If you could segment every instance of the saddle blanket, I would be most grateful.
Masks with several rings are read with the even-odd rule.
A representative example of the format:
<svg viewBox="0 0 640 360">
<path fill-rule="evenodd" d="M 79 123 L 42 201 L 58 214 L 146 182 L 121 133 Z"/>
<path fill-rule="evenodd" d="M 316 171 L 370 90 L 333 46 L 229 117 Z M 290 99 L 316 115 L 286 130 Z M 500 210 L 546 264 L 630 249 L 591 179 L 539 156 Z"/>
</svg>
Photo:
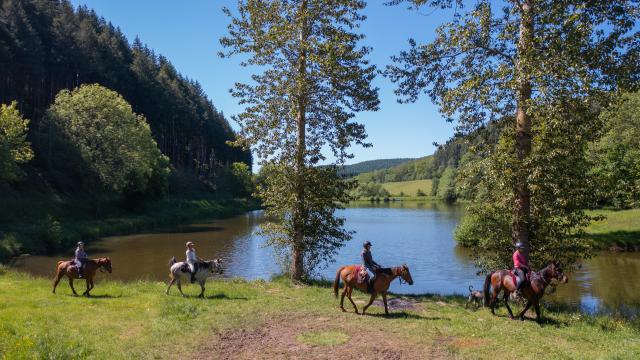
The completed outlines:
<svg viewBox="0 0 640 360">
<path fill-rule="evenodd" d="M 368 280 L 369 276 L 369 275 L 366 268 L 362 265 L 357 265 L 355 269 L 356 271 L 356 279 L 357 283 L 361 284 Z"/>
</svg>

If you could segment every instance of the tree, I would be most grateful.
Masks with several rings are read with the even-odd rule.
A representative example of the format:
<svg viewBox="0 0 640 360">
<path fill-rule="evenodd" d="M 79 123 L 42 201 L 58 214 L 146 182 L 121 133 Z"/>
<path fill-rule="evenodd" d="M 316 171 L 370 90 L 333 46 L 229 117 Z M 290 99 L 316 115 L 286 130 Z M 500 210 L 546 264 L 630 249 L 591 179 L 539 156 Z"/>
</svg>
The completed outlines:
<svg viewBox="0 0 640 360">
<path fill-rule="evenodd" d="M 236 196 L 243 197 L 247 197 L 251 196 L 254 189 L 252 175 L 251 170 L 247 164 L 239 162 L 234 162 L 231 166 L 230 172 L 231 192 Z"/>
<path fill-rule="evenodd" d="M 2 104 L 0 107 L 0 181 L 3 182 L 15 181 L 19 179 L 23 176 L 23 172 L 18 165 L 30 161 L 33 157 L 33 151 L 31 150 L 30 143 L 26 140 L 28 128 L 29 120 L 22 118 L 17 108 L 17 103 L 13 102 L 8 105 Z"/>
<path fill-rule="evenodd" d="M 612 205 L 619 208 L 637 207 L 640 203 L 640 92 L 624 94 L 608 109 L 602 113 L 600 117 L 604 124 L 602 137 L 597 140 L 590 148 L 589 155 L 593 165 L 592 171 L 598 182 L 598 191 L 601 204 Z"/>
<path fill-rule="evenodd" d="M 452 21 L 439 26 L 432 42 L 423 46 L 410 39 L 410 49 L 394 57 L 395 64 L 388 67 L 384 73 L 399 85 L 396 92 L 405 101 L 416 101 L 421 93 L 427 93 L 449 120 L 457 120 L 460 131 L 467 132 L 494 120 L 511 119 L 512 126 L 507 135 L 514 137 L 507 147 L 500 147 L 515 159 L 509 162 L 510 185 L 512 194 L 509 208 L 511 227 L 510 241 L 524 243 L 527 257 L 534 246 L 540 250 L 548 239 L 532 232 L 534 224 L 539 223 L 532 209 L 537 205 L 532 203 L 532 176 L 538 175 L 532 156 L 534 129 L 545 130 L 539 126 L 548 115 L 558 120 L 558 114 L 566 115 L 569 110 L 580 110 L 585 118 L 593 119 L 593 109 L 606 104 L 607 94 L 618 87 L 636 86 L 639 50 L 636 42 L 635 22 L 640 14 L 637 1 L 598 2 L 579 1 L 519 0 L 504 1 L 496 5 L 492 1 L 481 0 L 463 15 L 456 12 Z M 393 0 L 394 4 L 409 2 L 415 7 L 428 6 L 460 9 L 465 4 L 460 0 Z M 562 219 L 577 219 L 580 209 L 563 208 Z M 579 221 L 557 222 L 562 227 L 571 228 L 583 223 Z M 563 144 L 539 143 L 543 147 Z M 579 133 L 583 129 L 569 129 Z"/>
<path fill-rule="evenodd" d="M 228 8 L 223 11 L 231 18 L 228 36 L 221 38 L 221 44 L 229 50 L 222 57 L 248 53 L 248 59 L 242 62 L 242 66 L 255 66 L 265 71 L 253 75 L 251 84 L 237 84 L 232 92 L 246 108 L 236 119 L 241 126 L 237 145 L 252 146 L 262 164 L 271 164 L 273 173 L 266 181 L 266 188 L 259 193 L 267 208 L 268 217 L 277 220 L 262 227 L 272 244 L 284 249 L 291 262 L 290 274 L 296 280 L 313 271 L 314 266 L 329 258 L 351 235 L 341 227 L 344 220 L 334 216 L 339 202 L 347 200 L 348 183 L 338 180 L 335 167 L 317 167 L 320 161 L 327 160 L 322 149 L 331 149 L 335 165 L 343 165 L 345 160 L 352 157 L 347 148 L 353 143 L 364 145 L 366 134 L 362 125 L 352 121 L 355 112 L 378 109 L 377 89 L 370 85 L 377 71 L 365 58 L 371 49 L 358 45 L 364 36 L 353 32 L 365 18 L 360 12 L 366 5 L 365 1 L 296 0 L 273 0 L 269 1 L 239 0 L 236 17 Z"/>
<path fill-rule="evenodd" d="M 441 199 L 449 203 L 455 202 L 457 196 L 456 195 L 455 188 L 457 172 L 455 168 L 451 167 L 447 167 L 442 174 L 438 181 L 437 188 L 436 196 Z"/>
<path fill-rule="evenodd" d="M 162 187 L 166 185 L 166 179 L 169 173 L 168 158 L 161 153 L 151 135 L 151 131 L 144 117 L 133 112 L 131 106 L 117 93 L 99 85 L 83 85 L 73 91 L 63 90 L 57 95 L 54 103 L 48 111 L 48 119 L 51 123 L 75 149 L 84 161 L 83 165 L 89 168 L 97 183 L 106 190 L 129 194 L 162 191 Z"/>
</svg>

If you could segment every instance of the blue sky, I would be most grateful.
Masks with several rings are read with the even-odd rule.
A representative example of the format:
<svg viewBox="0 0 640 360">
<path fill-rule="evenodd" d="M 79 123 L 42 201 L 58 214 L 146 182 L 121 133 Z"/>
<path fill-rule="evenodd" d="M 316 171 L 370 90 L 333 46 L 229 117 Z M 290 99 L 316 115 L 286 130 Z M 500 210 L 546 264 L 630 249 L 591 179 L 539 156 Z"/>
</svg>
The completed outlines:
<svg viewBox="0 0 640 360">
<path fill-rule="evenodd" d="M 228 91 L 236 81 L 248 82 L 251 74 L 248 69 L 240 67 L 238 58 L 221 59 L 216 56 L 221 47 L 218 39 L 226 33 L 228 21 L 221 10 L 224 5 L 234 10 L 237 0 L 191 0 L 178 2 L 173 0 L 71 0 L 74 5 L 84 4 L 121 29 L 131 42 L 137 35 L 152 49 L 168 58 L 182 74 L 199 81 L 218 109 L 223 111 L 227 117 L 239 113 L 242 109 Z M 437 108 L 426 96 L 414 104 L 398 104 L 393 93 L 394 86 L 388 79 L 379 76 L 375 81 L 375 85 L 380 88 L 380 111 L 357 114 L 357 121 L 365 124 L 372 148 L 352 147 L 355 157 L 349 163 L 382 158 L 418 157 L 434 153 L 433 142 L 445 142 L 453 133 L 453 124 L 447 123 L 438 112 Z M 440 10 L 427 14 L 408 10 L 403 6 L 388 7 L 382 4 L 387 0 L 372 0 L 364 13 L 369 17 L 363 24 L 361 30 L 367 37 L 363 43 L 374 48 L 369 59 L 381 69 L 390 62 L 390 56 L 407 47 L 407 40 L 412 37 L 419 41 L 427 41 L 432 38 L 433 30 L 441 23 L 451 19 L 451 13 Z M 232 126 L 237 129 L 237 125 L 232 121 Z"/>
</svg>

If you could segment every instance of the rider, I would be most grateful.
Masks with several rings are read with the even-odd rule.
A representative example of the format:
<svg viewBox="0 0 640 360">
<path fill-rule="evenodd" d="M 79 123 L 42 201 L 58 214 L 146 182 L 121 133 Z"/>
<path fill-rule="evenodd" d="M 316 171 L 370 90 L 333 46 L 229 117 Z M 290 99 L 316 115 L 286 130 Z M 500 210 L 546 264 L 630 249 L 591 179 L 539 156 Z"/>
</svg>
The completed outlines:
<svg viewBox="0 0 640 360">
<path fill-rule="evenodd" d="M 364 248 L 361 254 L 363 262 L 363 264 L 367 269 L 373 273 L 373 275 L 367 285 L 368 289 L 368 292 L 372 292 L 377 272 L 381 269 L 381 266 L 373 260 L 371 250 L 372 245 L 370 241 L 366 241 L 363 245 Z"/>
<path fill-rule="evenodd" d="M 190 272 L 191 272 L 191 283 L 195 283 L 195 275 L 197 271 L 198 267 L 198 262 L 203 261 L 196 255 L 195 250 L 194 243 L 190 241 L 186 243 L 187 250 L 186 253 L 186 263 L 188 264 Z"/>
<path fill-rule="evenodd" d="M 84 247 L 84 243 L 81 241 L 77 243 L 77 247 L 75 251 L 74 263 L 78 270 L 78 278 L 82 278 L 85 264 L 88 259 L 87 253 L 85 251 Z"/>
<path fill-rule="evenodd" d="M 519 242 L 514 245 L 516 249 L 513 254 L 512 257 L 514 264 L 514 271 L 519 280 L 517 286 L 516 293 L 517 297 L 522 295 L 522 289 L 526 281 L 526 275 L 530 270 L 526 258 L 524 254 L 524 245 Z"/>
</svg>

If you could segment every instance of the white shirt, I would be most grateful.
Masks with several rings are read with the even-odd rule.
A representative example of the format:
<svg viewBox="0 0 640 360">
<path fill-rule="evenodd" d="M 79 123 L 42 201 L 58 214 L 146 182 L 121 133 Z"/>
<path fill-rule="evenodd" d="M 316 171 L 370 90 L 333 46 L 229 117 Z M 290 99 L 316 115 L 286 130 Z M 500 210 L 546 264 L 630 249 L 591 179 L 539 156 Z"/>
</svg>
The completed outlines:
<svg viewBox="0 0 640 360">
<path fill-rule="evenodd" d="M 186 252 L 186 261 L 189 263 L 196 263 L 197 261 L 197 257 L 194 249 L 188 249 Z"/>
</svg>

